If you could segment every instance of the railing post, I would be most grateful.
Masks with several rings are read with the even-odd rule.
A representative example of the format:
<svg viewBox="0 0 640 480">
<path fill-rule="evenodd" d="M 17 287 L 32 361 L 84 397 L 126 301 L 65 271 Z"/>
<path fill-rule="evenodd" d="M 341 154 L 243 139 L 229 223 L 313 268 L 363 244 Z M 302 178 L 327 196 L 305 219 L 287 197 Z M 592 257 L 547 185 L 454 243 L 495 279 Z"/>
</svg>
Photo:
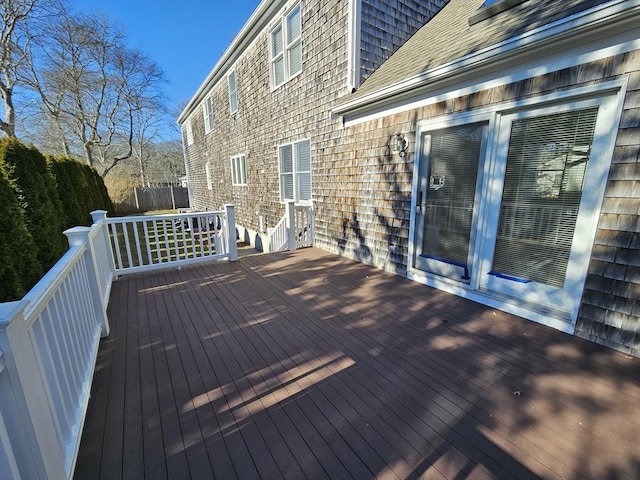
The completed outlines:
<svg viewBox="0 0 640 480">
<path fill-rule="evenodd" d="M 19 469 L 22 478 L 67 478 L 64 463 L 64 445 L 60 444 L 53 419 L 54 417 L 48 398 L 47 389 L 42 377 L 42 371 L 38 352 L 34 351 L 31 326 L 26 320 L 24 314 L 27 302 L 9 302 L 0 305 L 0 349 L 3 353 L 5 371 L 1 372 L 0 383 L 0 410 L 7 433 L 11 433 L 11 445 L 14 456 L 13 469 Z M 0 464 L 0 477 L 4 478 L 4 466 Z"/>
<path fill-rule="evenodd" d="M 287 250 L 292 251 L 296 249 L 295 238 L 295 227 L 296 229 L 295 220 L 295 203 L 292 201 L 287 201 L 285 204 L 286 230 L 287 240 L 286 244 L 287 246 Z"/>
<path fill-rule="evenodd" d="M 227 235 L 227 239 L 226 239 L 228 246 L 229 260 L 233 261 L 237 260 L 238 256 L 237 248 L 236 231 L 235 219 L 234 206 L 231 204 L 225 204 L 224 206 L 226 219 Z"/>
<path fill-rule="evenodd" d="M 97 210 L 90 212 L 93 221 L 93 225 L 99 225 L 99 228 L 101 228 L 103 233 L 105 243 L 108 247 L 108 256 L 110 260 L 111 276 L 112 279 L 115 279 L 116 275 L 116 271 L 115 260 L 113 250 L 111 247 L 111 240 L 109 232 L 109 227 L 107 223 L 107 211 L 103 210 Z"/>
<path fill-rule="evenodd" d="M 86 250 L 84 254 L 89 256 L 86 263 L 88 271 L 87 273 L 91 294 L 91 300 L 96 318 L 101 327 L 101 337 L 105 337 L 109 335 L 110 330 L 109 323 L 105 308 L 103 307 L 101 282 L 95 254 L 92 243 L 89 238 L 91 228 L 87 227 L 75 227 L 62 232 L 67 236 L 70 247 L 77 244 L 86 244 Z"/>
</svg>

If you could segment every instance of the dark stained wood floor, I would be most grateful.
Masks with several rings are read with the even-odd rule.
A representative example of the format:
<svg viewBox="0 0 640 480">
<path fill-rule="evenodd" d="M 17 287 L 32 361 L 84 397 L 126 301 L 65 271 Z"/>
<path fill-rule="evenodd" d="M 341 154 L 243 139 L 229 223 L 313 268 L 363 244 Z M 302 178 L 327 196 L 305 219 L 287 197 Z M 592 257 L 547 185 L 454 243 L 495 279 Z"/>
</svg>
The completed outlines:
<svg viewBox="0 0 640 480">
<path fill-rule="evenodd" d="M 122 278 L 114 283 L 109 307 L 112 335 L 102 341 L 75 477 L 79 479 L 250 478 L 279 479 L 401 478 L 472 479 L 497 478 L 640 479 L 640 361 L 542 326 L 316 249 L 305 249 L 290 253 L 249 256 L 232 263 L 221 262 Z"/>
</svg>

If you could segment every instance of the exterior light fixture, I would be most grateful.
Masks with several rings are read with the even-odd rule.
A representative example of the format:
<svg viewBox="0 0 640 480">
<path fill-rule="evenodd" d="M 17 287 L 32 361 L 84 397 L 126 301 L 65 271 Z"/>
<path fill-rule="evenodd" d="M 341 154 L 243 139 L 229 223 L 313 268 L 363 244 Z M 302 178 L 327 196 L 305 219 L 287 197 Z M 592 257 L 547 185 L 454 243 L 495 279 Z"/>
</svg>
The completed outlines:
<svg viewBox="0 0 640 480">
<path fill-rule="evenodd" d="M 393 152 L 398 154 L 402 157 L 406 156 L 408 147 L 408 141 L 407 137 L 399 133 L 395 135 L 394 143 Z"/>
</svg>

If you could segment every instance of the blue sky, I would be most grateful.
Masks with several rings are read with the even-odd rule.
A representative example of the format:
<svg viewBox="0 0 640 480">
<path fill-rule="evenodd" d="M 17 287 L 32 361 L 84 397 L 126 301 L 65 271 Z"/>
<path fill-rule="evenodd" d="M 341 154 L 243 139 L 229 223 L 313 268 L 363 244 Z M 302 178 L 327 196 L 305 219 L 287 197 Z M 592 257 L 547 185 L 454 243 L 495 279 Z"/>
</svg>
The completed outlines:
<svg viewBox="0 0 640 480">
<path fill-rule="evenodd" d="M 101 12 L 121 25 L 126 33 L 129 46 L 141 50 L 162 67 L 169 82 L 165 89 L 170 99 L 170 108 L 175 109 L 177 105 L 182 106 L 189 100 L 260 2 L 255 0 L 70 0 L 77 12 Z"/>
</svg>

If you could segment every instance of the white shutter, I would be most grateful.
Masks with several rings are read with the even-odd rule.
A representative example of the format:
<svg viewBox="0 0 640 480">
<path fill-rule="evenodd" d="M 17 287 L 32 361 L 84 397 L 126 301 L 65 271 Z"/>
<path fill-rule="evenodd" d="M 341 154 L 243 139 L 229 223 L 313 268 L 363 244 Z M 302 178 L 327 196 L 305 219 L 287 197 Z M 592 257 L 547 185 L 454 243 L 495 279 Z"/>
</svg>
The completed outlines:
<svg viewBox="0 0 640 480">
<path fill-rule="evenodd" d="M 296 163 L 295 167 L 297 183 L 297 196 L 296 201 L 307 201 L 311 199 L 311 150 L 310 141 L 306 140 L 295 144 L 296 153 L 295 157 Z"/>
<path fill-rule="evenodd" d="M 595 126 L 598 109 L 595 107 L 513 121 L 511 128 L 503 192 L 493 264 L 494 272 L 558 287 L 563 287 L 570 255 Z"/>
<path fill-rule="evenodd" d="M 280 193 L 281 201 L 294 200 L 294 185 L 293 162 L 293 150 L 292 145 L 284 145 L 279 148 L 280 181 Z"/>
</svg>

